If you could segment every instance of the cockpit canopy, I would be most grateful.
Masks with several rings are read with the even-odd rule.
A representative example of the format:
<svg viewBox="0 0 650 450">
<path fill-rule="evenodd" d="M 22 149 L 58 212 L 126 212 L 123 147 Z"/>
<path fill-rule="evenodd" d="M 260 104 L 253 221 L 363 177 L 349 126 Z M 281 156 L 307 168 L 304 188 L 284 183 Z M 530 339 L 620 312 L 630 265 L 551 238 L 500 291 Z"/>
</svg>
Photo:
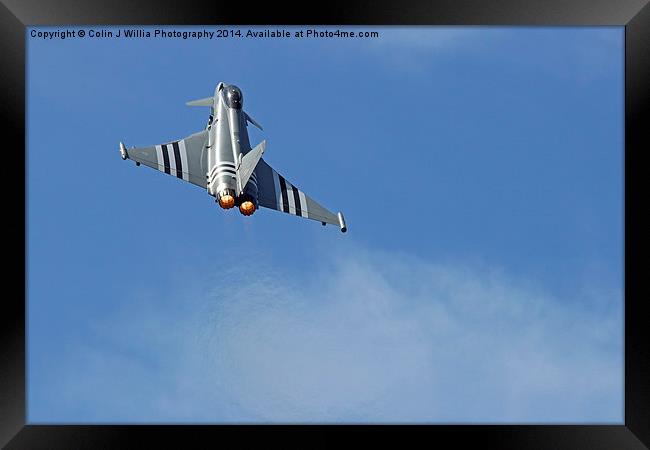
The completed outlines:
<svg viewBox="0 0 650 450">
<path fill-rule="evenodd" d="M 234 109 L 241 109 L 243 104 L 243 97 L 241 92 L 238 86 L 230 85 L 224 88 L 225 92 L 225 101 L 227 106 Z"/>
</svg>

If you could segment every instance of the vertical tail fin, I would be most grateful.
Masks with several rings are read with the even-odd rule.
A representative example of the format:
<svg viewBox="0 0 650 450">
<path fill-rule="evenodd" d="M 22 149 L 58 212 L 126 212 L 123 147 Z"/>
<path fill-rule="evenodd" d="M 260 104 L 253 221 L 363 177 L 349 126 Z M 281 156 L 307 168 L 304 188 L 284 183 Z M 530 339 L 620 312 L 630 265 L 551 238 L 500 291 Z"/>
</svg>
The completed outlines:
<svg viewBox="0 0 650 450">
<path fill-rule="evenodd" d="M 255 169 L 265 150 L 266 140 L 264 140 L 245 155 L 242 158 L 238 166 L 237 173 L 238 191 L 237 195 L 240 195 L 247 183 L 250 177 Z"/>
</svg>

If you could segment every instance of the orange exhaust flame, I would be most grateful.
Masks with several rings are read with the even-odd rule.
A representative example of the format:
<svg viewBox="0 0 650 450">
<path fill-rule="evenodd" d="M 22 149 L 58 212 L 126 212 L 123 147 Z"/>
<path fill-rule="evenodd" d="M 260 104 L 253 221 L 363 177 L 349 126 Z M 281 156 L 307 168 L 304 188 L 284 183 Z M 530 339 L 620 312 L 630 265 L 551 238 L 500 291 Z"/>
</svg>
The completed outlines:
<svg viewBox="0 0 650 450">
<path fill-rule="evenodd" d="M 235 206 L 235 201 L 234 197 L 228 194 L 225 195 L 221 196 L 219 199 L 219 204 L 221 208 L 225 209 L 229 209 Z"/>
<path fill-rule="evenodd" d="M 243 215 L 248 216 L 252 215 L 255 211 L 255 206 L 253 202 L 247 200 L 247 201 L 242 202 L 242 203 L 239 207 L 240 211 Z"/>
</svg>

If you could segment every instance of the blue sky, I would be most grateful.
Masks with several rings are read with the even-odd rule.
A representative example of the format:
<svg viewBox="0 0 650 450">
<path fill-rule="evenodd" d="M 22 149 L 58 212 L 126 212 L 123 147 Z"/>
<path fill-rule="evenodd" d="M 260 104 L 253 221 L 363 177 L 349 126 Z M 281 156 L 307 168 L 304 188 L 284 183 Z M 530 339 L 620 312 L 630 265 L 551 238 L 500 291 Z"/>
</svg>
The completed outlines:
<svg viewBox="0 0 650 450">
<path fill-rule="evenodd" d="M 374 39 L 41 39 L 28 37 L 27 115 L 28 263 L 28 420 L 33 423 L 232 422 L 622 423 L 623 417 L 623 28 L 390 27 Z M 263 125 L 264 132 L 249 127 L 252 144 L 268 139 L 265 159 L 289 180 L 330 209 L 345 212 L 349 233 L 268 210 L 244 218 L 233 210 L 223 212 L 203 190 L 119 157 L 118 141 L 130 146 L 150 145 L 184 137 L 203 128 L 208 111 L 184 106 L 186 101 L 211 95 L 218 81 L 237 84 L 244 92 L 244 109 Z"/>
</svg>

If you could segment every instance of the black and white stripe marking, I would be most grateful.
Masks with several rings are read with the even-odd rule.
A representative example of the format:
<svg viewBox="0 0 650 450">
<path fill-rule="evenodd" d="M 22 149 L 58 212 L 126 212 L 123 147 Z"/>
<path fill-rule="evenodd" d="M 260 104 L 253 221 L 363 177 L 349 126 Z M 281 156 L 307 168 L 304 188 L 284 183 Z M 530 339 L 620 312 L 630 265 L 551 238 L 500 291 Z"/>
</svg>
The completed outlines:
<svg viewBox="0 0 650 450">
<path fill-rule="evenodd" d="M 214 165 L 210 171 L 208 178 L 210 184 L 213 183 L 216 178 L 222 175 L 229 175 L 234 177 L 236 174 L 235 165 L 233 162 L 225 161 Z"/>
<path fill-rule="evenodd" d="M 278 175 L 281 190 L 282 206 L 282 210 L 287 213 L 289 213 L 289 205 L 288 200 L 287 185 L 286 181 L 282 176 Z"/>
<path fill-rule="evenodd" d="M 185 142 L 181 140 L 167 144 L 163 144 L 155 146 L 159 170 L 187 181 L 189 181 L 189 176 L 187 155 L 187 151 L 185 146 Z"/>
<path fill-rule="evenodd" d="M 183 178 L 182 173 L 183 173 L 182 169 L 182 165 L 180 151 L 179 147 L 178 142 L 174 142 L 172 145 L 174 155 L 175 165 L 176 169 L 177 167 L 176 176 L 179 178 Z"/>
<path fill-rule="evenodd" d="M 300 200 L 299 193 L 298 189 L 294 186 L 291 186 L 293 192 L 292 193 L 293 196 L 296 213 L 296 215 L 301 216 L 302 216 L 301 211 L 301 205 Z"/>
<path fill-rule="evenodd" d="M 291 184 L 281 175 L 274 171 L 273 173 L 277 204 L 279 210 L 290 214 L 308 218 L 308 211 L 306 199 L 304 193 Z"/>
</svg>

